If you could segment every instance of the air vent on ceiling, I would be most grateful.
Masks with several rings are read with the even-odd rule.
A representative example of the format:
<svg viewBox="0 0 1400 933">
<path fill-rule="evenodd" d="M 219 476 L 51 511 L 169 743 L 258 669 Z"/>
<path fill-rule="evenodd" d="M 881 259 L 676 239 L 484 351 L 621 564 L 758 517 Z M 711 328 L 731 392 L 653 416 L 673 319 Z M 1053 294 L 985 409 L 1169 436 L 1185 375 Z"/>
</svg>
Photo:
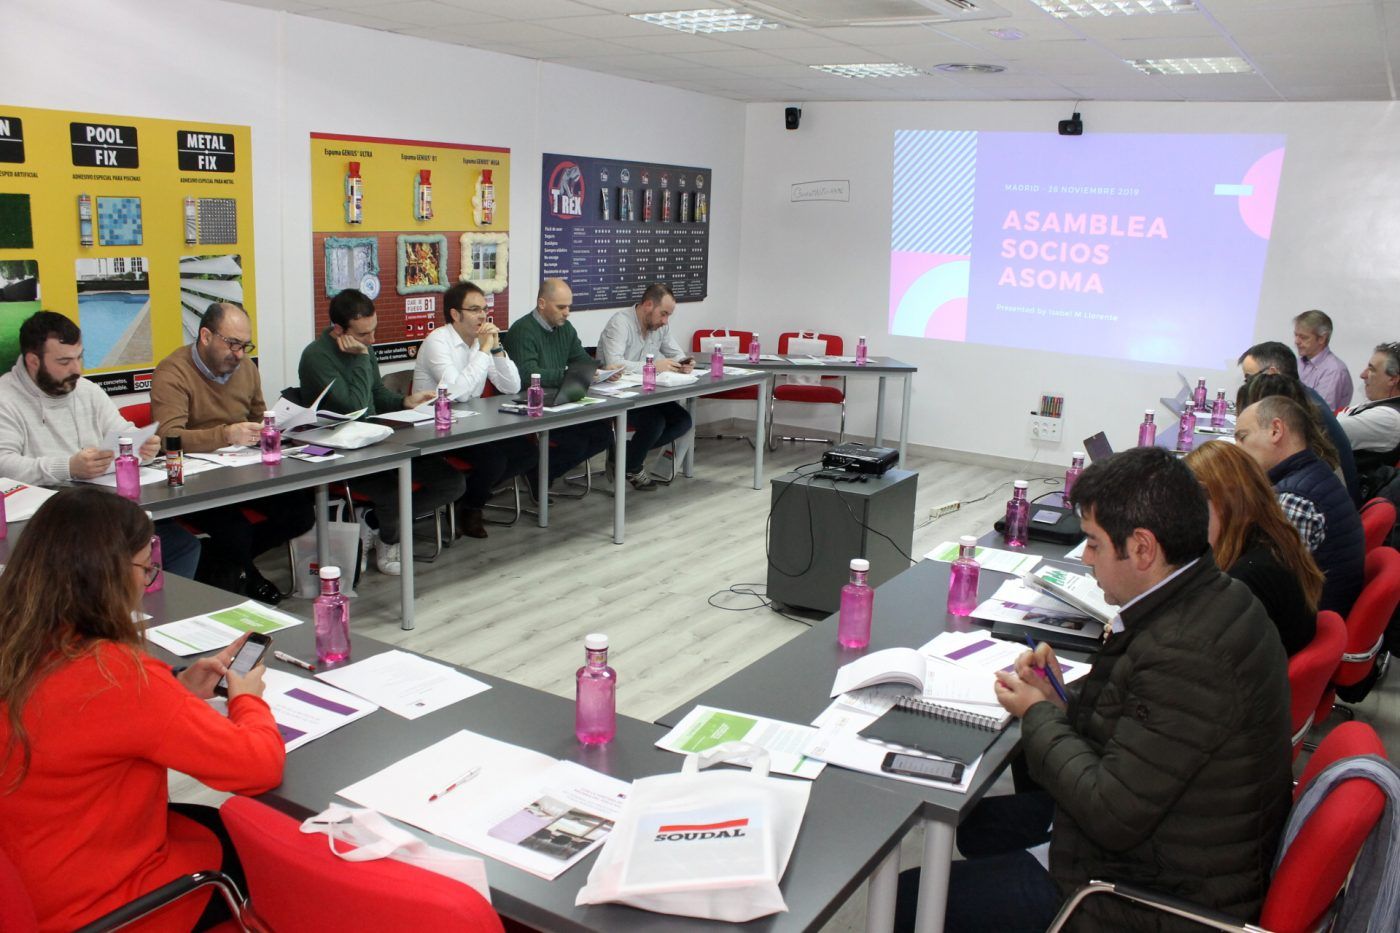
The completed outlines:
<svg viewBox="0 0 1400 933">
<path fill-rule="evenodd" d="M 732 6 L 787 25 L 815 28 L 849 26 L 888 26 L 934 24 L 1008 17 L 1007 11 L 986 0 L 731 0 Z"/>
</svg>

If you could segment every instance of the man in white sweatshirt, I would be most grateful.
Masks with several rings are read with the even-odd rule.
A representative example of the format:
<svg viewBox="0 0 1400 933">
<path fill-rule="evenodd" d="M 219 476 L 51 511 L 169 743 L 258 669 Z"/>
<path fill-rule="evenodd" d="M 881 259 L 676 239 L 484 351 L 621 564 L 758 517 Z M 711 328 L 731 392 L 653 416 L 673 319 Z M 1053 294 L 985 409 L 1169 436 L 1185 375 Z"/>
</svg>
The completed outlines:
<svg viewBox="0 0 1400 933">
<path fill-rule="evenodd" d="M 101 388 L 81 375 L 83 356 L 80 329 L 67 316 L 42 310 L 24 321 L 19 330 L 20 355 L 10 373 L 0 375 L 0 476 L 28 484 L 54 486 L 74 480 L 91 480 L 103 474 L 111 465 L 115 453 L 101 446 L 108 433 L 135 430 Z M 170 520 L 157 523 L 165 569 L 182 576 L 193 578 L 200 552 L 199 540 Z M 149 460 L 159 452 L 159 438 L 153 435 L 140 449 L 141 460 Z"/>
</svg>

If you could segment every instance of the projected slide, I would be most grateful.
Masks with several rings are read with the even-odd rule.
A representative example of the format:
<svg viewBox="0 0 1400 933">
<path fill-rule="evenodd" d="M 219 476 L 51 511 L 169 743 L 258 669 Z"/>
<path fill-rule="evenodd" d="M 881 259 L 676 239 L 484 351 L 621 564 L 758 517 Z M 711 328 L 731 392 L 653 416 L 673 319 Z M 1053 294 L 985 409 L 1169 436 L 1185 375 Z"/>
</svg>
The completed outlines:
<svg viewBox="0 0 1400 933">
<path fill-rule="evenodd" d="M 1253 342 L 1258 298 L 1284 156 L 1283 135 L 1092 134 L 1077 138 L 1035 133 L 951 131 L 899 131 L 895 132 L 889 323 L 890 334 L 1152 362 L 1215 368 Z"/>
</svg>

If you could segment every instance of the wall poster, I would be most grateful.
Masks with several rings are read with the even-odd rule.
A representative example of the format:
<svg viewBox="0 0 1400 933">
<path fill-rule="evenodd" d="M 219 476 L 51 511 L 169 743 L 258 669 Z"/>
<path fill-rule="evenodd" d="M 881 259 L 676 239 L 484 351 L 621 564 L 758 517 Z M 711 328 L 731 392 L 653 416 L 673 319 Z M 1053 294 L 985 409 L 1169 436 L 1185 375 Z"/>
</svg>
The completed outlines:
<svg viewBox="0 0 1400 933">
<path fill-rule="evenodd" d="M 710 169 L 545 153 L 543 157 L 541 211 L 541 278 L 559 277 L 568 281 L 574 294 L 573 310 L 616 308 L 635 303 L 647 285 L 657 281 L 671 286 L 678 302 L 703 300 L 707 295 L 708 251 L 713 185 Z"/>
<path fill-rule="evenodd" d="M 153 364 L 197 335 L 198 319 L 211 302 L 225 300 L 242 304 L 252 316 L 256 335 L 250 128 L 188 120 L 167 120 L 0 106 L 0 371 L 9 371 L 18 355 L 18 327 L 40 308 L 63 313 L 82 328 L 86 375 L 111 395 L 149 390 Z"/>
<path fill-rule="evenodd" d="M 311 133 L 314 309 L 317 335 L 329 324 L 328 311 L 331 298 L 343 289 L 356 288 L 374 300 L 378 319 L 375 352 L 381 362 L 415 358 L 420 342 L 443 321 L 442 293 L 458 281 L 470 280 L 484 289 L 490 320 L 504 330 L 508 326 L 509 192 L 509 149 L 474 145 Z"/>
</svg>

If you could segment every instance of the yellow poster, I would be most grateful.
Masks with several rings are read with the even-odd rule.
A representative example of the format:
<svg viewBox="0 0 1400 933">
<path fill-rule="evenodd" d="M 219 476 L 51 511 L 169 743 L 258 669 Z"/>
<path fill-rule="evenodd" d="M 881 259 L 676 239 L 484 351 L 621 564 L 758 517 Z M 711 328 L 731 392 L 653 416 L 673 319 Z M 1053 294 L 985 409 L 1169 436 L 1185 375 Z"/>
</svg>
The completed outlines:
<svg viewBox="0 0 1400 933">
<path fill-rule="evenodd" d="M 343 289 L 358 289 L 374 301 L 378 321 L 375 351 L 381 361 L 411 359 L 428 333 L 442 322 L 442 293 L 458 281 L 471 280 L 485 292 L 489 318 L 504 330 L 508 326 L 509 192 L 509 149 L 486 146 L 314 133 L 311 137 L 314 309 L 317 333 L 328 325 L 329 300 Z"/>
<path fill-rule="evenodd" d="M 252 172 L 249 128 L 190 120 L 169 120 L 0 106 L 0 371 L 8 371 L 18 353 L 17 332 L 21 321 L 40 308 L 63 313 L 82 328 L 86 374 L 111 394 L 148 390 L 153 364 L 197 335 L 198 318 L 214 300 L 241 303 L 257 321 L 254 304 Z"/>
</svg>

